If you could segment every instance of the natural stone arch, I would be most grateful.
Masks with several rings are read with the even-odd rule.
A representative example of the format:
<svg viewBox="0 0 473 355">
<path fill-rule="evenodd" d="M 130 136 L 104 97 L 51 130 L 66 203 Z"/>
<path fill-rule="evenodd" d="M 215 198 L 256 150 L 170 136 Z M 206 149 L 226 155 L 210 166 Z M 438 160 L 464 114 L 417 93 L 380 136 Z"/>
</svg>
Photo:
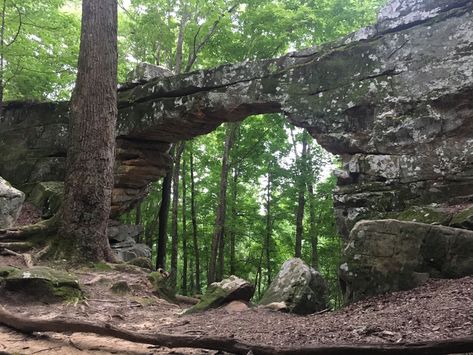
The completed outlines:
<svg viewBox="0 0 473 355">
<path fill-rule="evenodd" d="M 473 141 L 472 134 L 473 54 L 473 4 L 469 1 L 418 1 L 392 1 L 380 15 L 378 24 L 360 31 L 333 43 L 289 54 L 280 58 L 222 66 L 218 68 L 182 75 L 154 79 L 146 83 L 122 88 L 119 92 L 119 116 L 117 132 L 117 163 L 113 207 L 114 214 L 120 213 L 145 196 L 148 184 L 164 175 L 170 164 L 170 158 L 167 152 L 170 143 L 210 132 L 223 122 L 239 121 L 252 114 L 281 112 L 295 125 L 306 129 L 325 149 L 342 157 L 345 169 L 339 172 L 335 203 L 340 231 L 345 237 L 357 220 L 400 216 L 414 206 L 426 206 L 434 202 L 441 204 L 457 200 L 472 204 L 469 196 L 473 194 Z M 16 186 L 26 188 L 30 183 L 62 179 L 67 141 L 67 103 L 57 104 L 10 104 L 0 125 L 0 174 Z"/>
</svg>

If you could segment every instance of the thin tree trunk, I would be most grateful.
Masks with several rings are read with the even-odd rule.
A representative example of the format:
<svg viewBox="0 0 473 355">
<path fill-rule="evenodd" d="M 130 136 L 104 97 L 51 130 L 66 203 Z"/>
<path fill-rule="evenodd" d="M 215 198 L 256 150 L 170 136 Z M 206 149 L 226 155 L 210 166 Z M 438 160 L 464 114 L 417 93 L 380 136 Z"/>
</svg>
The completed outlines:
<svg viewBox="0 0 473 355">
<path fill-rule="evenodd" d="M 178 212 L 179 190 L 180 163 L 183 150 L 184 150 L 185 144 L 184 142 L 180 142 L 177 146 L 174 157 L 173 182 L 172 210 L 171 235 L 172 248 L 171 252 L 170 275 L 170 285 L 175 289 L 177 284 L 178 250 L 179 239 L 178 230 Z"/>
<path fill-rule="evenodd" d="M 82 19 L 81 38 L 76 85 L 71 101 L 71 113 L 69 133 L 70 144 L 68 149 L 63 210 L 63 223 L 61 233 L 67 240 L 69 250 L 75 249 L 73 257 L 89 261 L 114 260 L 107 236 L 107 229 L 110 212 L 115 156 L 115 128 L 117 116 L 117 0 L 82 0 Z"/>
<path fill-rule="evenodd" d="M 267 279 L 267 285 L 269 286 L 271 283 L 271 244 L 272 232 L 271 209 L 271 197 L 272 175 L 270 169 L 270 163 L 268 168 L 266 200 L 266 232 L 265 245 L 266 257 Z"/>
<path fill-rule="evenodd" d="M 156 214 L 152 221 L 148 224 L 147 223 L 146 229 L 144 233 L 144 242 L 148 247 L 152 248 L 153 246 L 154 236 L 157 235 L 157 231 L 159 223 L 159 214 Z"/>
<path fill-rule="evenodd" d="M 235 276 L 236 272 L 236 235 L 235 230 L 237 223 L 237 202 L 236 202 L 238 194 L 238 182 L 239 172 L 238 167 L 235 167 L 233 172 L 232 187 L 232 203 L 231 216 L 232 226 L 229 231 L 230 247 L 230 274 Z"/>
<path fill-rule="evenodd" d="M 257 274 L 257 278 L 255 282 L 255 286 L 257 287 L 258 297 L 259 298 L 261 298 L 261 294 L 262 294 L 261 290 L 262 278 L 262 268 L 264 252 L 264 248 L 262 248 L 261 251 L 259 260 L 258 265 Z M 259 278 L 258 276 L 259 274 Z"/>
<path fill-rule="evenodd" d="M 167 228 L 169 209 L 171 193 L 171 188 L 173 169 L 173 163 L 170 170 L 166 175 L 163 180 L 162 187 L 162 196 L 158 218 L 158 229 L 157 250 L 156 269 L 160 268 L 165 269 L 166 258 L 167 240 Z M 174 152 L 174 145 L 170 151 L 170 155 L 173 156 Z"/>
<path fill-rule="evenodd" d="M 211 246 L 211 254 L 209 262 L 208 275 L 208 285 L 217 280 L 217 256 L 219 248 L 219 245 L 223 246 L 224 240 L 224 231 L 226 212 L 226 196 L 228 180 L 229 162 L 229 155 L 235 139 L 236 131 L 238 123 L 227 123 L 223 156 L 222 157 L 222 164 L 220 180 L 219 196 L 216 217 L 215 228 Z M 222 252 L 220 262 L 222 266 L 224 257 Z"/>
<path fill-rule="evenodd" d="M 141 201 L 136 205 L 135 210 L 135 225 L 141 225 L 142 223 L 141 203 Z M 142 233 L 141 235 L 141 233 L 136 236 L 136 240 L 137 242 L 141 242 Z"/>
<path fill-rule="evenodd" d="M 307 187 L 309 199 L 309 204 L 310 212 L 309 210 L 310 219 L 309 232 L 311 244 L 311 266 L 317 270 L 318 268 L 318 250 L 317 252 L 318 244 L 317 223 L 316 219 L 315 204 L 315 200 L 314 189 L 313 185 L 310 181 L 308 184 L 307 182 Z M 319 218 L 320 220 L 320 215 Z"/>
<path fill-rule="evenodd" d="M 180 22 L 179 26 L 179 30 L 176 48 L 176 57 L 175 70 L 175 74 L 180 74 L 182 69 L 183 51 L 183 47 L 185 30 L 187 23 L 189 19 L 189 15 L 187 12 L 187 8 L 185 8 L 182 13 Z"/>
<path fill-rule="evenodd" d="M 182 294 L 187 295 L 188 290 L 187 286 L 188 264 L 187 235 L 187 220 L 186 216 L 187 208 L 186 199 L 187 190 L 186 181 L 186 161 L 184 155 L 182 166 L 182 253 L 183 257 L 182 276 Z"/>
<path fill-rule="evenodd" d="M 193 144 L 190 150 L 190 172 L 191 194 L 191 211 L 192 229 L 193 247 L 194 251 L 195 269 L 195 285 L 194 292 L 199 295 L 200 291 L 200 259 L 199 246 L 197 232 L 197 219 L 196 214 L 195 191 L 194 166 Z"/>
<path fill-rule="evenodd" d="M 5 26 L 6 4 L 7 0 L 3 0 L 1 19 L 0 38 L 0 119 L 3 118 L 4 104 L 3 106 L 4 96 L 4 55 L 5 43 L 4 39 L 5 31 Z"/>
<path fill-rule="evenodd" d="M 305 204 L 305 192 L 306 186 L 304 182 L 305 176 L 305 171 L 304 167 L 307 156 L 307 138 L 305 134 L 303 136 L 303 141 L 302 154 L 300 158 L 299 164 L 299 169 L 297 182 L 298 192 L 298 204 L 296 218 L 296 228 L 295 251 L 295 257 L 301 257 L 302 255 L 303 225 L 303 223 Z M 295 139 L 294 142 L 294 149 L 296 149 L 295 146 Z"/>
</svg>

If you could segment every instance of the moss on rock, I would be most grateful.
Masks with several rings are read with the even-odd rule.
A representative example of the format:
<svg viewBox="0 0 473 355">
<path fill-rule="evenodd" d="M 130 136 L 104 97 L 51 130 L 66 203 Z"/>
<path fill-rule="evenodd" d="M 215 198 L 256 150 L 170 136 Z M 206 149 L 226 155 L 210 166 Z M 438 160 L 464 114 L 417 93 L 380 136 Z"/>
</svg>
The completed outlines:
<svg viewBox="0 0 473 355">
<path fill-rule="evenodd" d="M 8 290 L 26 295 L 35 297 L 35 300 L 50 303 L 75 300 L 83 297 L 83 293 L 79 285 L 78 279 L 72 274 L 63 271 L 55 270 L 47 267 L 37 266 L 29 269 L 17 269 L 12 271 L 5 279 L 5 286 Z"/>
<path fill-rule="evenodd" d="M 209 286 L 199 302 L 195 305 L 187 310 L 186 314 L 201 312 L 212 308 L 216 308 L 233 301 L 241 301 L 248 302 L 254 294 L 255 287 L 248 282 L 233 275 L 226 279 L 225 279 L 220 282 L 214 282 Z"/>
</svg>

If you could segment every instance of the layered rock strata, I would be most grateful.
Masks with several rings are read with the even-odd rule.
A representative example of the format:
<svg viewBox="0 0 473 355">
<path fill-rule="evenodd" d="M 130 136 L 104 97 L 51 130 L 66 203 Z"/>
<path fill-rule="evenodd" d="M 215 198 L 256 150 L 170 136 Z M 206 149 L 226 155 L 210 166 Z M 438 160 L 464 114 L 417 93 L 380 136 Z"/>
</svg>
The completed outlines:
<svg viewBox="0 0 473 355">
<path fill-rule="evenodd" d="M 168 169 L 171 161 L 167 151 L 170 143 L 208 133 L 223 122 L 239 121 L 252 114 L 281 112 L 294 124 L 307 129 L 325 149 L 342 157 L 344 170 L 338 172 L 338 188 L 335 194 L 337 224 L 343 236 L 347 237 L 354 224 L 361 219 L 396 218 L 404 212 L 415 207 L 450 209 L 460 212 L 472 206 L 473 197 L 473 70 L 473 2 L 464 0 L 441 1 L 437 0 L 393 0 L 381 11 L 377 24 L 332 43 L 288 54 L 280 58 L 222 66 L 215 69 L 153 79 L 143 84 L 127 85 L 119 91 L 119 117 L 117 129 L 117 160 L 113 201 L 113 215 L 123 212 L 146 195 L 148 184 L 162 177 Z M 0 174 L 17 187 L 24 189 L 34 182 L 62 180 L 67 142 L 67 104 L 14 104 L 7 105 L 4 117 L 0 124 Z"/>
</svg>

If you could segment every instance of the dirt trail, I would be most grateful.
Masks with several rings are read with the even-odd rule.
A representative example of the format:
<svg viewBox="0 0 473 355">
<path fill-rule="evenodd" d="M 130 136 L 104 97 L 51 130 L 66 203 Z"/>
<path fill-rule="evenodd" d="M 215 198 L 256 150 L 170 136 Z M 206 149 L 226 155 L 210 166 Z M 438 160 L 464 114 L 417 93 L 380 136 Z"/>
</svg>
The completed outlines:
<svg viewBox="0 0 473 355">
<path fill-rule="evenodd" d="M 256 308 L 234 311 L 218 309 L 195 315 L 180 315 L 187 306 L 171 304 L 154 296 L 145 273 L 134 274 L 114 271 L 106 272 L 81 270 L 77 272 L 88 300 L 73 304 L 44 304 L 22 298 L 4 291 L 0 293 L 0 302 L 8 310 L 23 316 L 47 319 L 58 317 L 108 323 L 125 329 L 143 332 L 195 335 L 213 335 L 233 337 L 249 342 L 280 346 L 317 344 L 410 342 L 453 338 L 473 335 L 473 276 L 455 280 L 433 280 L 414 290 L 379 296 L 366 301 L 356 303 L 339 311 L 303 317 Z M 215 354 L 214 351 L 179 349 L 172 350 L 87 334 L 44 334 L 27 336 L 0 326 L 0 352 L 20 354 L 195 354 Z M 132 290 L 126 295 L 115 295 L 110 290 L 111 285 L 118 281 L 126 281 Z M 12 264 L 12 258 L 0 258 L 0 265 Z"/>
</svg>

